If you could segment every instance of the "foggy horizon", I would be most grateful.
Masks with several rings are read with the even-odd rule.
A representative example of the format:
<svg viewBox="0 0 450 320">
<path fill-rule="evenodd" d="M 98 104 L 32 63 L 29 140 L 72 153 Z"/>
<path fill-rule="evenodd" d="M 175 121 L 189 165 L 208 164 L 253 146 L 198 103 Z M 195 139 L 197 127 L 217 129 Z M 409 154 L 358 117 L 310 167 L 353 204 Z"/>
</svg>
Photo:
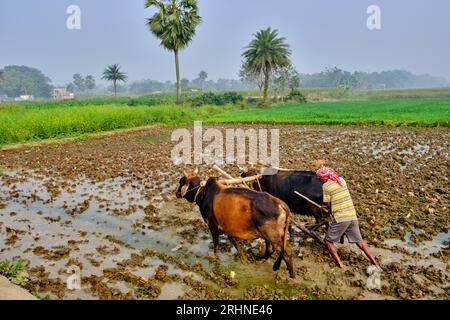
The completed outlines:
<svg viewBox="0 0 450 320">
<path fill-rule="evenodd" d="M 450 43 L 444 39 L 450 39 L 450 21 L 445 17 L 450 8 L 450 3 L 443 0 L 434 1 L 432 7 L 424 1 L 398 1 L 394 3 L 384 0 L 355 0 L 343 2 L 282 0 L 277 2 L 268 0 L 249 0 L 244 3 L 234 0 L 199 0 L 199 12 L 203 20 L 192 43 L 180 53 L 181 65 L 181 78 L 195 79 L 201 69 L 208 72 L 208 79 L 238 79 L 242 51 L 258 30 L 269 27 L 276 29 L 291 47 L 293 64 L 300 73 L 311 73 L 323 71 L 327 67 L 337 67 L 349 71 L 377 72 L 391 70 L 404 70 L 417 74 L 429 74 L 450 79 Z M 92 74 L 101 85 L 101 72 L 109 64 L 118 63 L 129 76 L 128 82 L 144 79 L 173 82 L 175 78 L 174 58 L 172 53 L 161 48 L 158 40 L 148 30 L 144 22 L 155 12 L 150 9 L 144 9 L 144 0 L 126 2 L 118 0 L 88 0 L 54 1 L 48 0 L 34 1 L 19 0 L 12 2 L 0 2 L 0 39 L 1 53 L 0 68 L 10 65 L 24 65 L 39 69 L 47 76 L 51 78 L 54 85 L 65 85 L 72 81 L 73 73 Z M 81 7 L 81 30 L 69 30 L 66 26 L 67 15 L 66 10 L 71 3 Z M 369 30 L 366 25 L 368 15 L 365 10 L 371 3 L 381 7 L 381 30 Z"/>
</svg>

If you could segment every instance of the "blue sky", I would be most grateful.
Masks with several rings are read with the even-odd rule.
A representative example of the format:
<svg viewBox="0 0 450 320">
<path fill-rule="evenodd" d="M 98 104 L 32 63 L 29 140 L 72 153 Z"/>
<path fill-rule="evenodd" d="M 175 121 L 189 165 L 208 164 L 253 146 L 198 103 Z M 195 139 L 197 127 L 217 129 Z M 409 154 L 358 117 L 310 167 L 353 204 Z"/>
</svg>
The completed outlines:
<svg viewBox="0 0 450 320">
<path fill-rule="evenodd" d="M 268 27 L 276 28 L 291 46 L 293 63 L 300 72 L 307 73 L 323 70 L 326 66 L 338 66 L 346 70 L 377 71 L 391 69 L 404 69 L 416 73 L 429 73 L 450 79 L 450 18 L 450 0 L 421 1 L 413 0 L 327 0 L 199 0 L 200 13 L 203 19 L 193 43 L 181 53 L 181 71 L 183 77 L 195 78 L 200 70 L 206 70 L 211 78 L 237 78 L 243 49 L 257 30 Z M 73 73 L 92 74 L 98 79 L 106 64 L 120 63 L 132 80 L 148 78 L 159 80 L 174 80 L 174 56 L 160 47 L 158 41 L 148 32 L 144 20 L 152 14 L 152 10 L 144 8 L 144 0 L 0 0 L 0 68 L 9 64 L 28 65 L 41 69 L 57 85 L 70 83 Z M 369 31 L 366 26 L 367 15 L 366 10 L 371 3 L 381 7 L 382 30 Z M 81 30 L 67 30 L 66 25 L 66 9 L 73 3 L 81 8 Z"/>
</svg>

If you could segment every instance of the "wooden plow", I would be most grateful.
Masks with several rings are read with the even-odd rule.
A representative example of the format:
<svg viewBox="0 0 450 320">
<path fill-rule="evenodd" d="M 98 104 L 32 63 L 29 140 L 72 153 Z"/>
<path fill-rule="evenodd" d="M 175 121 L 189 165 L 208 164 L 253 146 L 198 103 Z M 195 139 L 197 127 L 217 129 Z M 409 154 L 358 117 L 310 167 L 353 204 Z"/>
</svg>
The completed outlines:
<svg viewBox="0 0 450 320">
<path fill-rule="evenodd" d="M 247 183 L 252 182 L 262 177 L 261 175 L 243 178 L 234 178 L 229 174 L 227 172 L 220 168 L 216 165 L 214 165 L 213 168 L 215 170 L 227 179 L 221 180 L 220 181 L 220 182 L 226 185 L 238 185 L 241 187 L 245 188 L 250 189 L 250 188 Z"/>
</svg>

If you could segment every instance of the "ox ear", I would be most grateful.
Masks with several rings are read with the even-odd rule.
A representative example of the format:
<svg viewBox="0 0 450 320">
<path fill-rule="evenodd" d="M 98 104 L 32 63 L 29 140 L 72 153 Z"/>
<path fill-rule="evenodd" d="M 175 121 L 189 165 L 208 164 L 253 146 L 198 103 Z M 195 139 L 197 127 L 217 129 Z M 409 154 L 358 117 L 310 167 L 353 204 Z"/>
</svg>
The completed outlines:
<svg viewBox="0 0 450 320">
<path fill-rule="evenodd" d="M 183 172 L 184 177 L 187 177 L 187 173 L 188 172 L 184 171 Z"/>
<path fill-rule="evenodd" d="M 195 174 L 198 174 L 199 171 L 197 166 L 196 169 L 194 171 Z"/>
<path fill-rule="evenodd" d="M 183 198 L 186 194 L 188 190 L 189 185 L 187 184 L 185 185 L 183 185 L 181 189 L 181 195 Z"/>
</svg>

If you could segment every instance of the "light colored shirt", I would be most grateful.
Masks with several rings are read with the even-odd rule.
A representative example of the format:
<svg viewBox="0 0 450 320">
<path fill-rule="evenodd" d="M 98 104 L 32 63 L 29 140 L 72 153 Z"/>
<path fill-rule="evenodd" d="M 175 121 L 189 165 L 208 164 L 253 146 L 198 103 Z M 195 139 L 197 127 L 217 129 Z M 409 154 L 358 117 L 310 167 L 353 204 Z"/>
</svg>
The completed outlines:
<svg viewBox="0 0 450 320">
<path fill-rule="evenodd" d="M 347 187 L 346 181 L 342 178 L 340 178 L 342 185 L 341 187 L 336 181 L 330 180 L 323 184 L 323 202 L 331 202 L 331 210 L 337 223 L 347 221 L 357 220 L 356 212 L 351 196 Z"/>
</svg>

